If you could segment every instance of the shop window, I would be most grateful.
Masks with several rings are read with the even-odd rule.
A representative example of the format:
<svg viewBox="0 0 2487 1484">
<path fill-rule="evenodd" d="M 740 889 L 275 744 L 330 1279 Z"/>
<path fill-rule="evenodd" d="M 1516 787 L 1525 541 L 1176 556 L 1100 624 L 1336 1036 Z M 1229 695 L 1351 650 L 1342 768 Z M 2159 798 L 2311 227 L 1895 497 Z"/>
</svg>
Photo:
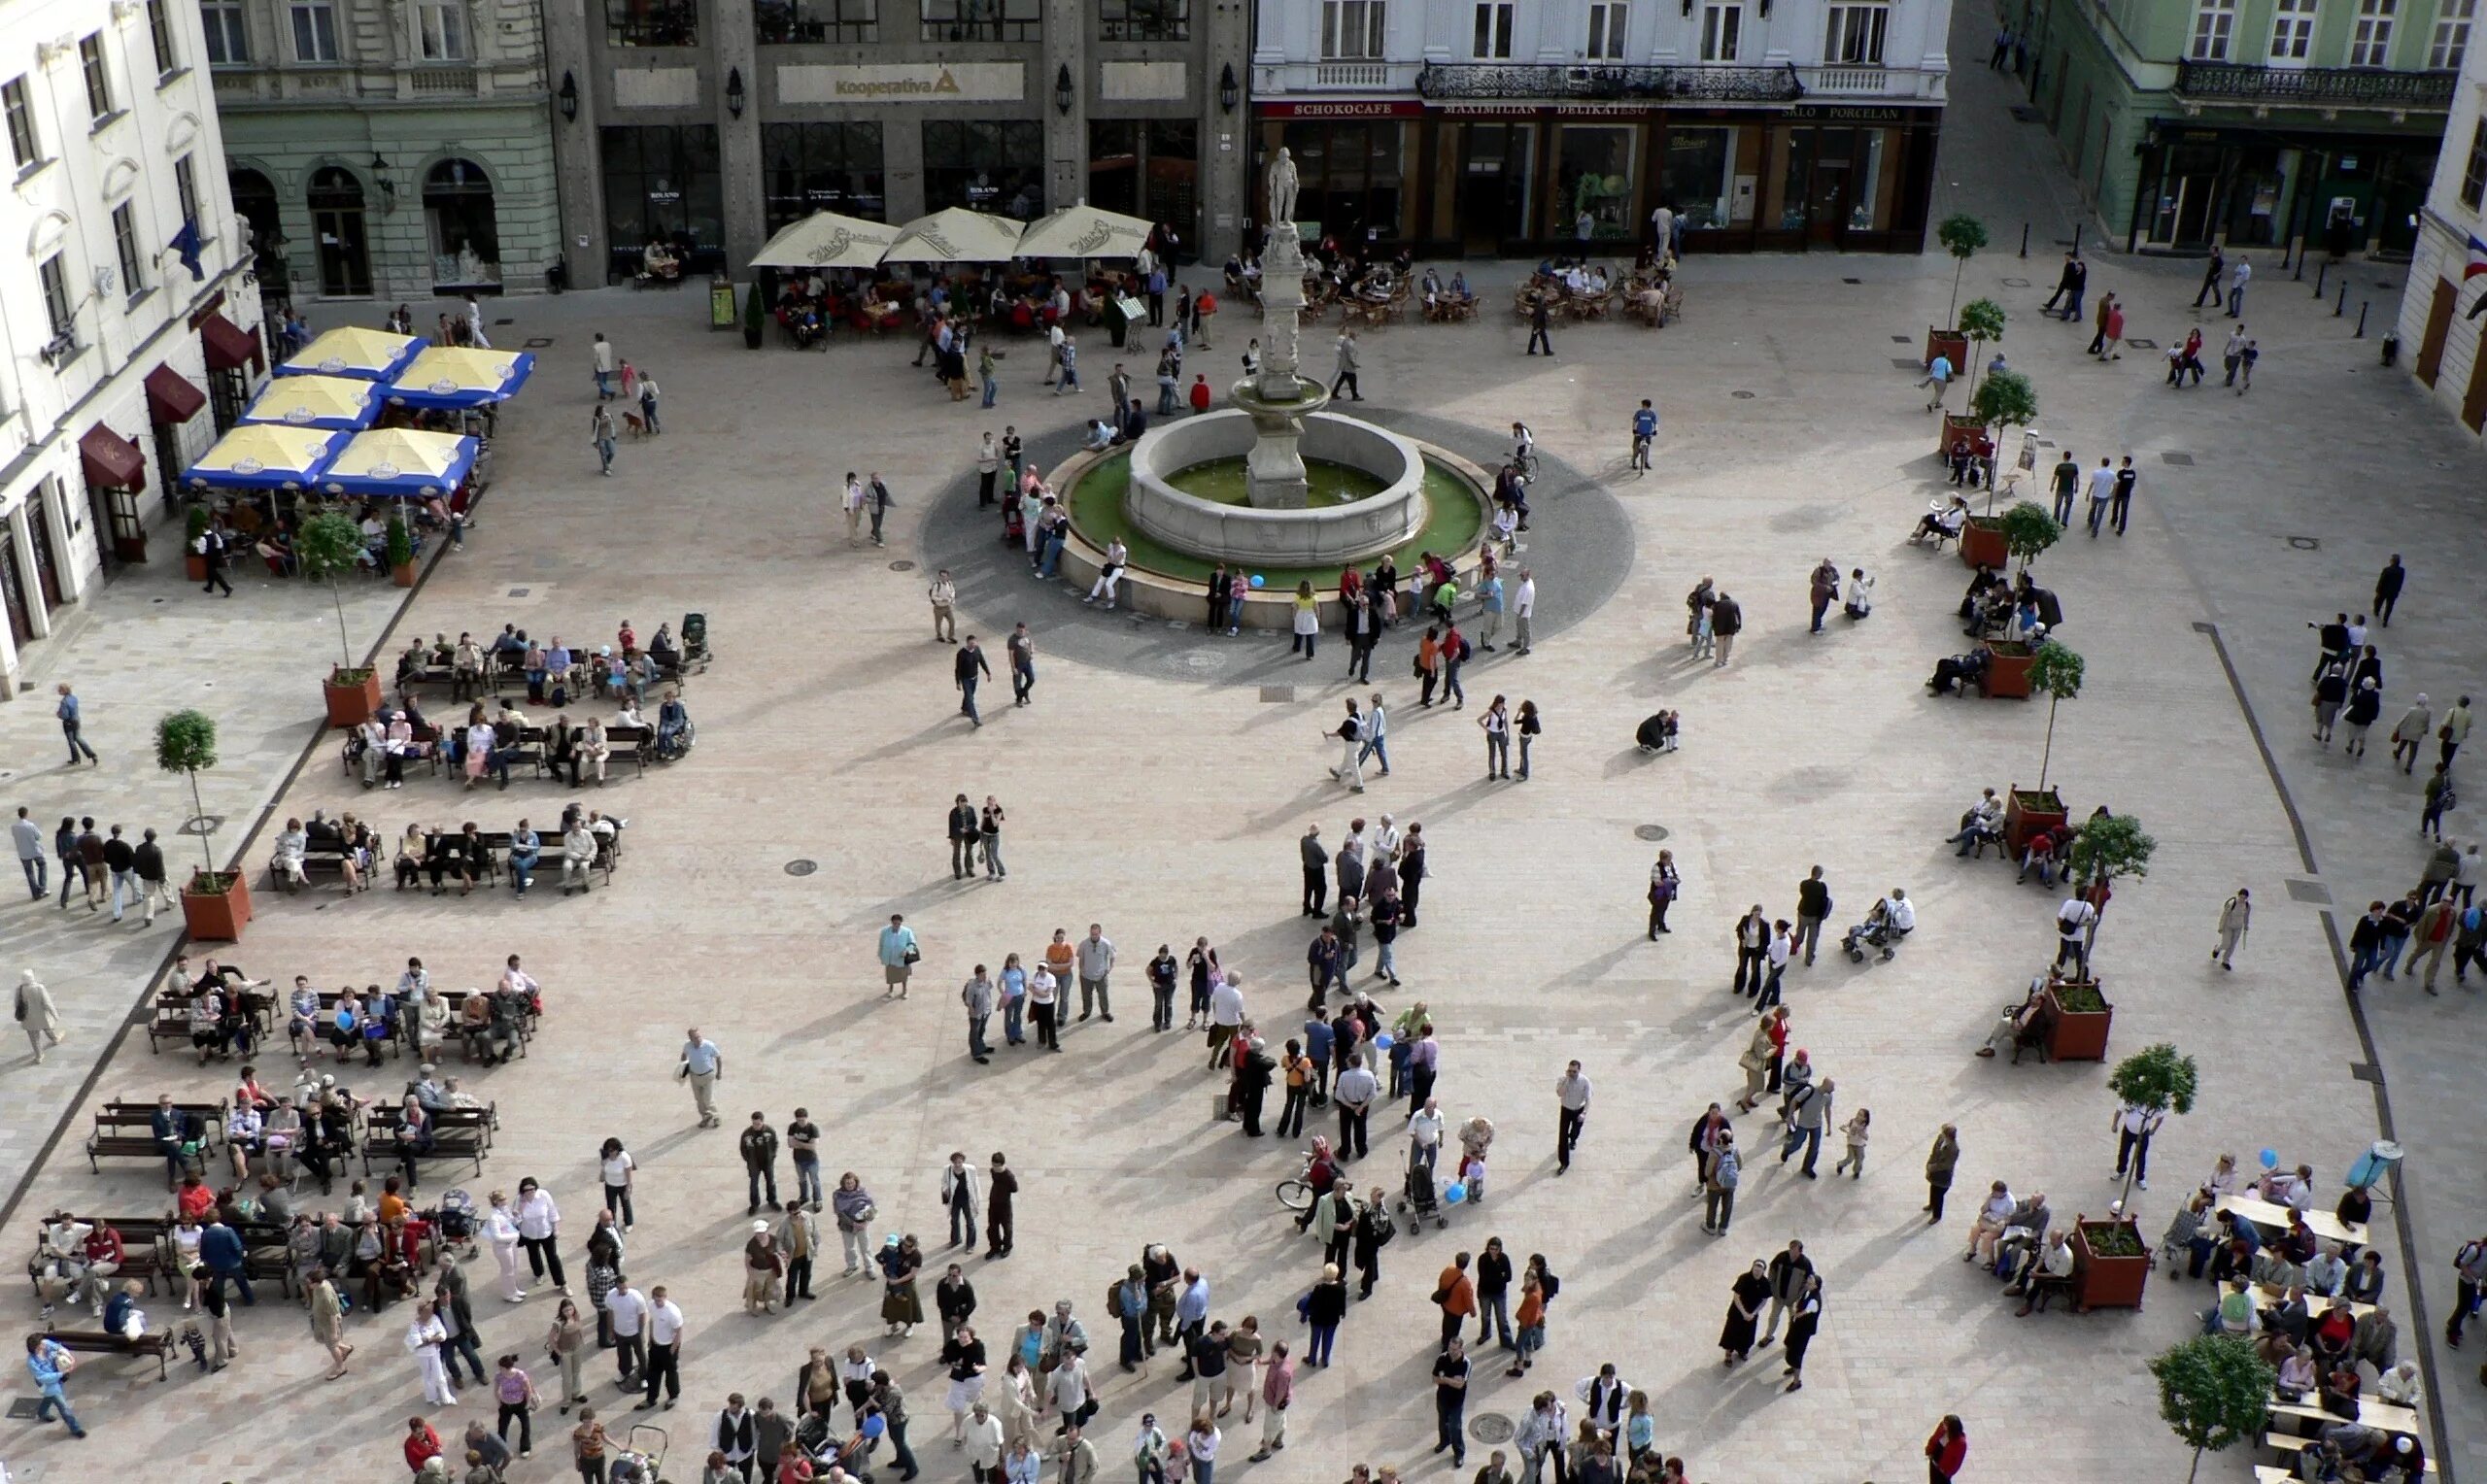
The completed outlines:
<svg viewBox="0 0 2487 1484">
<path fill-rule="evenodd" d="M 2477 0 L 2441 0 L 2430 51 L 2428 67 L 2436 70 L 2458 71 L 2463 64 L 2474 20 Z"/>
<path fill-rule="evenodd" d="M 648 242 L 665 243 L 691 272 L 706 272 L 723 264 L 723 191 L 717 128 L 711 124 L 607 126 L 599 131 L 611 272 L 635 273 Z"/>
<path fill-rule="evenodd" d="M 1043 214 L 1042 123 L 1033 120 L 930 120 L 922 128 L 927 212 L 958 207 L 1001 214 L 1023 221 Z"/>
<path fill-rule="evenodd" d="M 423 198 L 435 290 L 444 291 L 498 287 L 502 282 L 498 255 L 496 213 L 494 188 L 482 166 L 461 157 L 436 162 L 427 174 Z"/>
<path fill-rule="evenodd" d="M 2460 187 L 2460 199 L 2471 212 L 2479 212 L 2487 198 L 2487 118 L 2482 118 L 2475 124 Z"/>
<path fill-rule="evenodd" d="M 698 43 L 698 11 L 696 0 L 605 0 L 608 45 L 628 47 L 696 47 Z"/>
<path fill-rule="evenodd" d="M 2348 65 L 2352 67 L 2380 68 L 2389 65 L 2391 40 L 2399 0 L 2360 0 L 2348 55 Z"/>
<path fill-rule="evenodd" d="M 1636 228 L 1632 208 L 1635 145 L 1639 130 L 1631 125 L 1564 125 L 1560 128 L 1557 184 L 1561 196 L 1560 216 L 1553 226 L 1564 236 L 1582 242 L 1633 238 Z"/>
<path fill-rule="evenodd" d="M 2230 60 L 2233 28 L 2236 15 L 2236 0 L 2200 0 L 2195 16 L 2192 38 L 2188 55 L 2191 60 L 2204 62 L 2225 62 Z"/>
<path fill-rule="evenodd" d="M 1089 123 L 1088 201 L 1100 208 L 1172 224 L 1186 238 L 1195 236 L 1199 227 L 1199 125 L 1194 119 L 1098 120 Z"/>
<path fill-rule="evenodd" d="M 1739 58 L 1742 26 L 1743 9 L 1739 4 L 1711 4 L 1704 7 L 1701 47 L 1701 60 L 1707 63 L 1733 63 Z"/>
<path fill-rule="evenodd" d="M 1588 34 L 1584 55 L 1590 60 L 1620 60 L 1624 57 L 1628 7 L 1622 3 L 1592 3 L 1588 8 Z"/>
<path fill-rule="evenodd" d="M 1178 42 L 1188 40 L 1190 29 L 1190 0 L 1099 0 L 1100 38 L 1108 41 L 1141 42 Z"/>
<path fill-rule="evenodd" d="M 295 60 L 305 63 L 336 63 L 340 58 L 335 7 L 329 0 L 297 0 L 290 7 Z"/>
<path fill-rule="evenodd" d="M 1882 4 L 1837 4 L 1828 6 L 1824 61 L 1834 65 L 1882 65 L 1890 7 Z"/>
<path fill-rule="evenodd" d="M 200 7 L 204 27 L 206 54 L 211 65 L 237 65 L 246 63 L 251 59 L 242 0 L 203 0 Z"/>
<path fill-rule="evenodd" d="M 1687 230 L 1723 227 L 1730 221 L 1731 171 L 1736 155 L 1736 129 L 1732 127 L 1672 127 L 1667 131 L 1661 165 L 1661 199 L 1676 212 Z"/>
<path fill-rule="evenodd" d="M 1294 120 L 1286 124 L 1278 142 L 1288 148 L 1299 168 L 1300 189 L 1295 215 L 1298 224 L 1350 246 L 1398 237 L 1404 192 L 1402 127 L 1395 121 L 1354 121 Z"/>
<path fill-rule="evenodd" d="M 1474 7 L 1473 57 L 1480 59 L 1509 59 L 1512 54 L 1515 4 L 1508 0 L 1484 0 Z"/>
<path fill-rule="evenodd" d="M 2309 59 L 2319 0 L 2275 0 L 2273 30 L 2268 58 L 2269 64 L 2277 66 L 2304 66 Z"/>
<path fill-rule="evenodd" d="M 1322 0 L 1321 59 L 1326 60 L 1379 60 L 1384 56 L 1386 0 Z"/>
<path fill-rule="evenodd" d="M 1031 41 L 1042 39 L 1041 0 L 919 0 L 921 20 L 919 33 L 921 41 Z"/>
<path fill-rule="evenodd" d="M 870 220 L 886 220 L 882 124 L 870 122 L 849 123 L 771 123 L 763 127 L 764 179 L 767 229 L 771 234 L 819 211 L 831 211 Z"/>
</svg>

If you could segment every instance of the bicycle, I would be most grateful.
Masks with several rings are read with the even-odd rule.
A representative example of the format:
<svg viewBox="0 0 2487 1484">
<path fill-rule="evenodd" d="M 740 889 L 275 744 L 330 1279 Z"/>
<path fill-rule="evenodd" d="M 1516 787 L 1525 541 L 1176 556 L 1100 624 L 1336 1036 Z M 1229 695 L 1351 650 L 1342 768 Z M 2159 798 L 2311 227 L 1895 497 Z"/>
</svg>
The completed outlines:
<svg viewBox="0 0 2487 1484">
<path fill-rule="evenodd" d="M 1538 460 L 1532 449 L 1523 451 L 1516 451 L 1511 462 L 1516 473 L 1523 484 L 1533 483 L 1538 473 Z"/>
<path fill-rule="evenodd" d="M 1301 1213 L 1310 1211 L 1317 1197 L 1308 1177 L 1312 1166 L 1312 1158 L 1309 1152 L 1302 1156 L 1303 1165 L 1297 1176 L 1280 1182 L 1275 1187 L 1275 1195 L 1281 1206 L 1290 1211 Z"/>
</svg>

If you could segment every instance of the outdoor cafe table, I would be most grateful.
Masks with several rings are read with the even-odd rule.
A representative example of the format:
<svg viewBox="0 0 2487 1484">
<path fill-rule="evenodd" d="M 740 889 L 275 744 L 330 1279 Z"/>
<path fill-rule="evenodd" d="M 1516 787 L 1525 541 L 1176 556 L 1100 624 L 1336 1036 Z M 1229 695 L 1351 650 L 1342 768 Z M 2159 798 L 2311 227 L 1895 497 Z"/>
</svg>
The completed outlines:
<svg viewBox="0 0 2487 1484">
<path fill-rule="evenodd" d="M 2250 1222 L 2263 1231 L 2274 1235 L 2285 1232 L 2289 1228 L 2288 1216 L 2291 1208 L 2250 1197 L 2231 1194 L 2221 1197 L 2217 1207 Z M 2368 1229 L 2365 1225 L 2344 1223 L 2328 1211 L 2314 1209 L 2301 1213 L 2308 1228 L 2321 1239 L 2340 1244 L 2345 1259 L 2368 1243 Z"/>
</svg>

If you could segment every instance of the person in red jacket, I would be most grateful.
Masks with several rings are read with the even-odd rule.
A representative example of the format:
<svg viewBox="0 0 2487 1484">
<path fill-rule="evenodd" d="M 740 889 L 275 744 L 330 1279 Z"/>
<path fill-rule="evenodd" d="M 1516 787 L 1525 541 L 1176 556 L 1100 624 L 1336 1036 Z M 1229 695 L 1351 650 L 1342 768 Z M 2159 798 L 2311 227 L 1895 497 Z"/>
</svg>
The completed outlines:
<svg viewBox="0 0 2487 1484">
<path fill-rule="evenodd" d="M 1188 399 L 1194 415 L 1206 414 L 1211 407 L 1212 393 L 1205 374 L 1196 374 L 1196 378 L 1188 393 Z"/>
<path fill-rule="evenodd" d="M 442 1443 L 437 1433 L 421 1416 L 408 1419 L 408 1433 L 403 1445 L 403 1456 L 411 1473 L 420 1475 L 428 1460 L 442 1454 Z"/>
<path fill-rule="evenodd" d="M 1963 1426 L 1958 1415 L 1946 1415 L 1925 1444 L 1924 1452 L 1929 1461 L 1929 1484 L 1951 1484 L 1965 1459 L 1967 1444 Z"/>
</svg>

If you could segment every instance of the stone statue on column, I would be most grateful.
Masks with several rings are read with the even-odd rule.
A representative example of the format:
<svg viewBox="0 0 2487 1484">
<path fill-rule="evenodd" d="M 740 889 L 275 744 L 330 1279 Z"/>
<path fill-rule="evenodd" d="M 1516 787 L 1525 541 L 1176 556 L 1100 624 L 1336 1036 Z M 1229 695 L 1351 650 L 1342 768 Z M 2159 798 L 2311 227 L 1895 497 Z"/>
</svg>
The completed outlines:
<svg viewBox="0 0 2487 1484">
<path fill-rule="evenodd" d="M 1280 146 L 1269 170 L 1267 185 L 1269 219 L 1271 222 L 1292 224 L 1299 186 L 1298 170 L 1287 148 Z"/>
</svg>

